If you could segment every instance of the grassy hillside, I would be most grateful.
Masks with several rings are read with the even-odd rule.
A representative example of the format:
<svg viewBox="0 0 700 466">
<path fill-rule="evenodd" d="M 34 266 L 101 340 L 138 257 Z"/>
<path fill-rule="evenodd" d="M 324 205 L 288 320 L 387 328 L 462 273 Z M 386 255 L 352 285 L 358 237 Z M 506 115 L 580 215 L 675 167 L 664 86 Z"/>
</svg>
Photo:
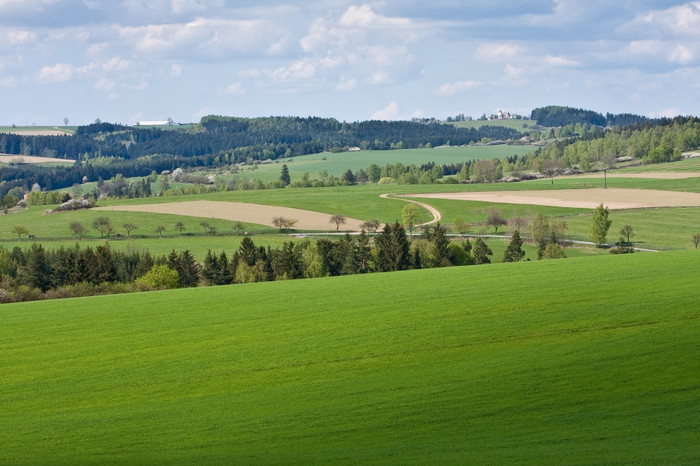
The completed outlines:
<svg viewBox="0 0 700 466">
<path fill-rule="evenodd" d="M 523 133 L 529 132 L 536 125 L 536 121 L 532 120 L 512 119 L 506 120 L 475 120 L 454 122 L 446 123 L 459 127 L 471 128 L 478 129 L 484 126 L 501 126 L 514 129 Z"/>
<path fill-rule="evenodd" d="M 588 258 L 234 286 L 7 305 L 0 312 L 0 407 L 0 464 L 53 463 L 161 463 L 179 464 L 362 463 L 460 464 L 479 463 L 699 463 L 700 454 L 699 320 L 697 310 L 700 261 L 695 252 Z"/>
<path fill-rule="evenodd" d="M 287 163 L 292 181 L 300 180 L 304 172 L 309 172 L 311 178 L 318 178 L 319 172 L 326 170 L 329 174 L 339 177 L 350 168 L 353 172 L 361 169 L 367 169 L 370 164 L 374 163 L 382 167 L 388 164 L 421 165 L 433 162 L 440 164 L 460 164 L 466 161 L 510 157 L 514 155 L 522 156 L 536 150 L 535 146 L 513 145 L 499 145 L 487 146 L 475 145 L 473 146 L 456 146 L 435 148 L 371 151 L 312 154 L 293 158 Z M 280 178 L 282 164 L 286 160 L 281 160 L 271 164 L 259 165 L 254 170 L 250 167 L 243 167 L 239 173 L 230 177 L 260 178 L 264 181 L 273 181 Z"/>
</svg>

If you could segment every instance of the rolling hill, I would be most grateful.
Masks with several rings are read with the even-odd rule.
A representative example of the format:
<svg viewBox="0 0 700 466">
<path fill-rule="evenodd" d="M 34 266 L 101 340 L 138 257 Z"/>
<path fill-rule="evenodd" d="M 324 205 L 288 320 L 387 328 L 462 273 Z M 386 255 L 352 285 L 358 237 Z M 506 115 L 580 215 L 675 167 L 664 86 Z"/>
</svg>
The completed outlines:
<svg viewBox="0 0 700 466">
<path fill-rule="evenodd" d="M 427 270 L 184 290 L 4 305 L 0 314 L 0 406 L 0 464 L 54 463 L 285 463 L 435 463 L 697 463 L 700 459 L 700 409 L 700 358 L 697 278 L 700 270 L 697 251 L 689 251 Z"/>
</svg>

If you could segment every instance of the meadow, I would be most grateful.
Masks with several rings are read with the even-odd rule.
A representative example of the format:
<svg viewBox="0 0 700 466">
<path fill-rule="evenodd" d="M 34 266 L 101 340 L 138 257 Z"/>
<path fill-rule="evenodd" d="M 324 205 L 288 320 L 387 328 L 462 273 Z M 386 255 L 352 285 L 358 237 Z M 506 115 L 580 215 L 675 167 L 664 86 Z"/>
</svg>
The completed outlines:
<svg viewBox="0 0 700 466">
<path fill-rule="evenodd" d="M 520 463 L 550 464 L 605 463 L 695 464 L 700 462 L 699 355 L 697 301 L 698 253 L 694 251 L 439 269 L 159 292 L 3 305 L 0 315 L 0 406 L 0 464 L 128 463 L 209 464 L 489 464 Z"/>
<path fill-rule="evenodd" d="M 23 135 L 52 135 L 65 134 L 70 135 L 74 134 L 77 129 L 77 126 L 0 126 L 0 133 L 9 133 Z"/>
<path fill-rule="evenodd" d="M 535 120 L 511 119 L 504 120 L 476 120 L 453 122 L 446 123 L 451 124 L 457 127 L 461 127 L 478 129 L 484 126 L 500 126 L 517 130 L 522 133 L 530 132 L 537 124 Z"/>
<path fill-rule="evenodd" d="M 439 164 L 460 164 L 470 160 L 488 160 L 496 158 L 500 159 L 515 155 L 522 156 L 534 151 L 537 147 L 522 145 L 502 145 L 488 146 L 479 145 L 461 146 L 455 146 L 432 148 L 373 151 L 353 151 L 334 153 L 311 154 L 292 158 L 291 161 L 278 160 L 270 164 L 259 164 L 255 166 L 243 166 L 238 173 L 223 176 L 224 180 L 239 177 L 250 179 L 259 178 L 265 182 L 279 180 L 282 164 L 286 163 L 288 167 L 292 181 L 300 180 L 304 172 L 309 172 L 311 178 L 318 178 L 319 173 L 325 170 L 330 175 L 339 177 L 349 169 L 354 172 L 360 169 L 366 170 L 373 163 L 383 167 L 389 164 L 417 165 L 418 166 L 432 162 Z"/>
<path fill-rule="evenodd" d="M 463 185 L 375 185 L 317 188 L 293 188 L 262 190 L 219 192 L 203 195 L 154 197 L 141 199 L 100 201 L 99 205 L 107 208 L 111 206 L 201 200 L 244 202 L 298 208 L 368 220 L 377 219 L 383 222 L 401 221 L 401 212 L 407 201 L 400 199 L 379 197 L 384 193 L 417 194 L 441 192 L 519 190 L 582 189 L 601 186 L 602 180 L 570 177 L 545 180 L 524 182 Z M 210 240 L 213 244 L 237 247 L 238 241 L 235 237 L 234 222 L 203 217 L 197 218 L 175 215 L 112 211 L 80 211 L 43 215 L 48 206 L 36 206 L 21 212 L 0 216 L 0 246 L 30 245 L 26 238 L 22 241 L 12 233 L 13 225 L 23 224 L 37 240 L 47 244 L 72 244 L 75 240 L 70 230 L 70 223 L 78 220 L 88 229 L 83 241 L 101 241 L 98 232 L 90 226 L 98 216 L 108 216 L 117 231 L 125 235 L 122 225 L 129 222 L 139 227 L 131 233 L 135 239 L 114 241 L 114 245 L 147 248 L 153 252 L 183 249 L 183 245 L 190 245 L 206 254 L 205 243 Z M 691 237 L 700 231 L 700 208 L 685 208 L 636 209 L 612 212 L 610 218 L 613 222 L 608 238 L 610 242 L 618 241 L 618 231 L 625 225 L 631 225 L 636 233 L 633 241 L 654 249 L 692 248 Z M 469 234 L 487 233 L 494 231 L 484 226 L 488 209 L 494 207 L 501 210 L 506 218 L 516 215 L 531 216 L 538 212 L 564 221 L 568 224 L 567 235 L 570 239 L 587 240 L 592 211 L 588 209 L 581 209 L 453 200 L 414 198 L 427 203 L 441 211 L 443 224 L 452 225 L 459 219 L 470 224 Z M 607 186 L 678 191 L 700 192 L 700 178 L 673 180 L 646 178 L 609 178 Z M 244 224 L 243 230 L 255 235 L 263 235 L 269 244 L 280 244 L 285 237 L 274 239 L 270 236 L 278 232 L 272 226 L 271 222 L 265 225 Z M 201 221 L 205 221 L 216 228 L 217 236 L 205 236 Z M 184 241 L 174 225 L 181 220 L 185 225 L 184 233 L 188 235 Z M 432 220 L 427 211 L 422 208 L 421 222 Z M 161 239 L 155 230 L 160 224 L 166 227 Z"/>
</svg>

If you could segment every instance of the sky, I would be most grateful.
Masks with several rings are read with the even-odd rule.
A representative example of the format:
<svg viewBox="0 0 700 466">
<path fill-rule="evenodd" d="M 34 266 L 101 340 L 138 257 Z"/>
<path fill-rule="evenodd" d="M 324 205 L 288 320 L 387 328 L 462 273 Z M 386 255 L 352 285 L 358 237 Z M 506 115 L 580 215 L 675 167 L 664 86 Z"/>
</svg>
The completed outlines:
<svg viewBox="0 0 700 466">
<path fill-rule="evenodd" d="M 390 120 L 430 117 L 442 119 L 462 113 L 475 118 L 500 111 L 528 115 L 533 108 L 549 105 L 565 105 L 608 113 L 634 113 L 651 117 L 700 114 L 700 1 L 646 0 L 391 0 L 376 1 L 310 0 L 51 0 L 0 0 L 0 125 L 63 125 L 66 118 L 72 126 L 99 120 L 125 124 L 171 118 L 178 123 L 197 122 L 203 115 L 332 117 L 341 121 Z"/>
</svg>

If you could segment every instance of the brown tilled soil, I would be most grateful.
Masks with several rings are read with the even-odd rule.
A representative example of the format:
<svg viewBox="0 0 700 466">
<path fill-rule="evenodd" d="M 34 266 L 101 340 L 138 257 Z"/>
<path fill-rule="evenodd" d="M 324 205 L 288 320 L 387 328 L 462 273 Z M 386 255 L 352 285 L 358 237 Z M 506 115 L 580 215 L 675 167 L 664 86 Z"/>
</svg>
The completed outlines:
<svg viewBox="0 0 700 466">
<path fill-rule="evenodd" d="M 700 194 L 668 191 L 612 188 L 606 189 L 598 189 L 579 189 L 540 191 L 463 192 L 459 193 L 425 194 L 406 195 L 408 197 L 479 201 L 501 203 L 538 205 L 577 208 L 594 208 L 602 203 L 610 209 L 624 209 L 654 207 L 700 206 Z"/>
<path fill-rule="evenodd" d="M 336 224 L 329 221 L 332 215 L 328 214 L 292 208 L 236 202 L 202 201 L 170 202 L 169 203 L 102 207 L 96 208 L 96 210 L 111 210 L 170 214 L 206 218 L 213 218 L 272 226 L 272 218 L 279 216 L 289 219 L 297 219 L 294 229 L 305 230 L 319 230 L 324 231 L 336 229 Z M 340 226 L 340 231 L 361 231 L 362 220 L 346 218 L 346 223 Z"/>
</svg>

